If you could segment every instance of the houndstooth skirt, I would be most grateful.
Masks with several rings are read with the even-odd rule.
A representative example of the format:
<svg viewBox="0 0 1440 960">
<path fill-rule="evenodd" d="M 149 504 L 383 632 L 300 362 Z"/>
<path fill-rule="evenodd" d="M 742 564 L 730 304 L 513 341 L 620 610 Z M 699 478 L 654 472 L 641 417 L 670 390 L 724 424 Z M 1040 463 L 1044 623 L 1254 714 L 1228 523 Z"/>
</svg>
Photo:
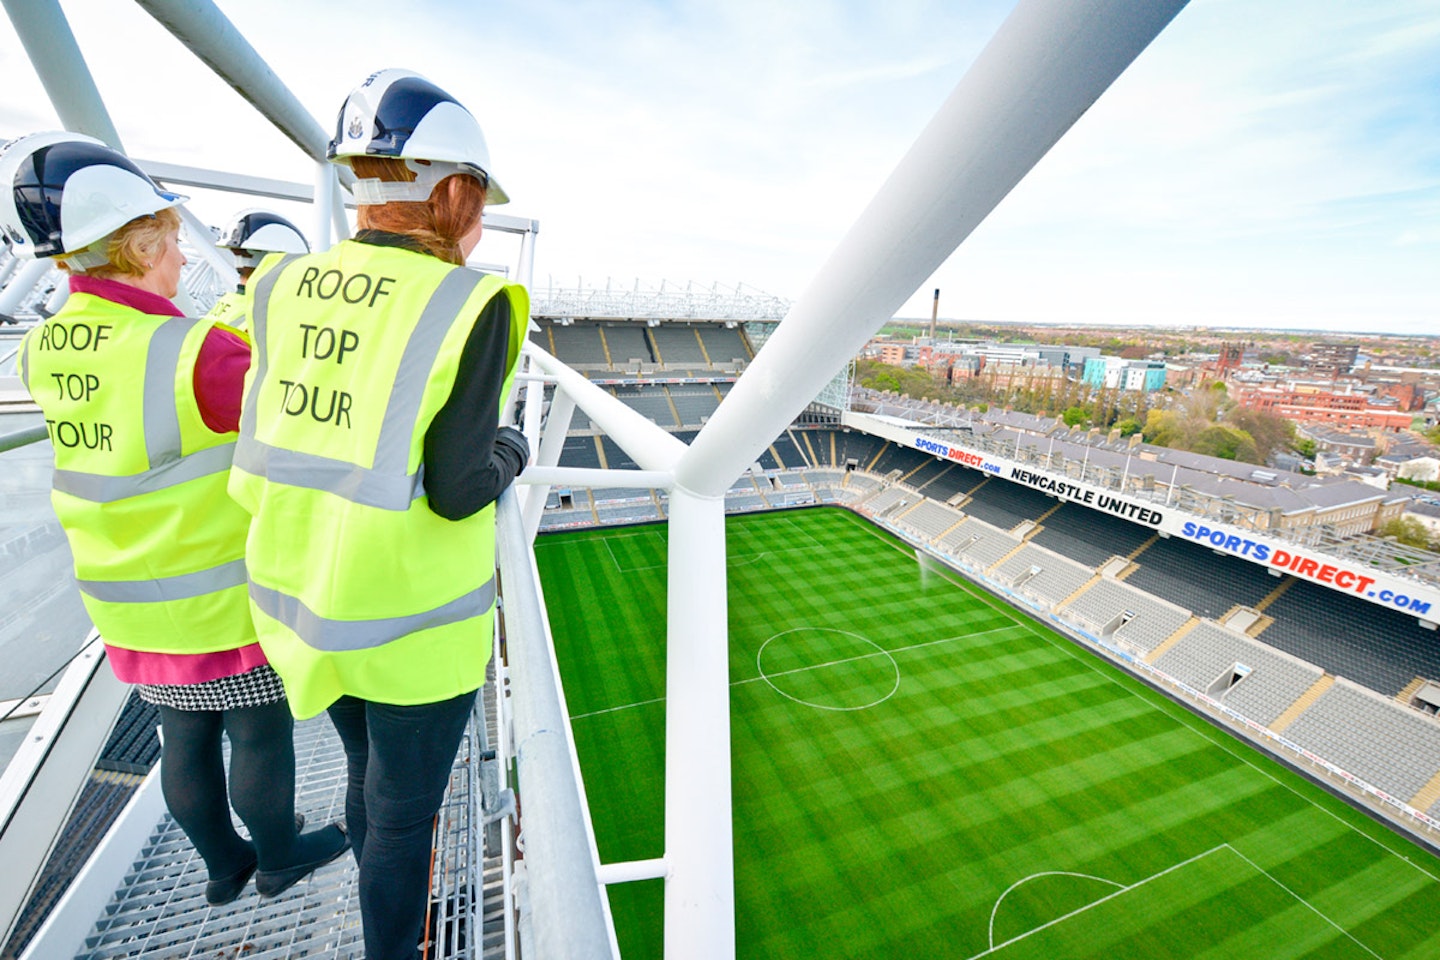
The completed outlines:
<svg viewBox="0 0 1440 960">
<path fill-rule="evenodd" d="M 268 665 L 260 665 L 244 673 L 193 684 L 136 684 L 136 691 L 143 701 L 184 711 L 219 711 L 264 705 L 287 699 L 279 675 Z"/>
</svg>

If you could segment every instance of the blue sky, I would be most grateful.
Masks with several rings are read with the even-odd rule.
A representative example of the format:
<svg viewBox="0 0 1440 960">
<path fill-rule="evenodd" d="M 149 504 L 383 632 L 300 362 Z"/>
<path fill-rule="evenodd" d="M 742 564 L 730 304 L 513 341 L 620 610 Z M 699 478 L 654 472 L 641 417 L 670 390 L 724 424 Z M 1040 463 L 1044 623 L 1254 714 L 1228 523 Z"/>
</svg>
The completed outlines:
<svg viewBox="0 0 1440 960">
<path fill-rule="evenodd" d="M 740 283 L 788 298 L 798 296 L 1013 6 L 1009 0 L 728 2 L 429 2 L 221 0 L 220 6 L 327 130 L 345 93 L 374 68 L 405 65 L 426 74 L 472 109 L 486 130 L 497 174 L 514 200 L 503 212 L 539 220 L 535 286 Z M 929 317 L 932 289 L 941 288 L 941 316 L 995 321 L 1273 327 L 1440 332 L 1440 8 L 1431 0 L 1194 0 L 904 307 L 901 315 Z M 112 0 L 61 0 L 129 152 L 138 157 L 310 182 L 312 165 L 137 6 Z M 0 67 L 10 81 L 0 107 L 0 136 L 59 124 L 6 19 L 0 21 Z M 242 204 L 234 198 L 197 194 L 191 207 L 216 224 Z M 514 253 L 499 236 L 488 238 L 480 259 L 508 260 Z M 281 208 L 308 227 L 307 212 Z"/>
</svg>

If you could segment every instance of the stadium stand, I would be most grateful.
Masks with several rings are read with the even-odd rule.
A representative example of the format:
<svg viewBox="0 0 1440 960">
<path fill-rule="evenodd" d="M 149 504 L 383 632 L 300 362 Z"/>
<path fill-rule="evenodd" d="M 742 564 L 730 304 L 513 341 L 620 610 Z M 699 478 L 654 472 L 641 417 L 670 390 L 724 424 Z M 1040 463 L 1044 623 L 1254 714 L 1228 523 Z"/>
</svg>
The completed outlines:
<svg viewBox="0 0 1440 960">
<path fill-rule="evenodd" d="M 683 324 L 662 324 L 649 331 L 654 344 L 659 362 L 670 368 L 686 365 L 706 366 L 707 360 L 694 326 Z"/>
<path fill-rule="evenodd" d="M 601 462 L 594 436 L 567 436 L 562 451 L 559 462 L 565 466 L 581 468 L 600 468 Z"/>
<path fill-rule="evenodd" d="M 1202 617 L 1219 618 L 1237 604 L 1254 607 L 1281 584 L 1281 580 L 1268 575 L 1263 567 L 1241 558 L 1216 554 L 1207 547 L 1175 538 L 1162 538 L 1149 546 L 1135 558 L 1139 567 L 1126 578 L 1127 583 L 1173 602 L 1186 606 Z"/>
<path fill-rule="evenodd" d="M 1004 530 L 1011 530 L 1023 520 L 1033 520 L 1056 505 L 1056 501 L 1033 489 L 998 478 L 992 478 L 990 482 L 972 490 L 972 498 L 963 504 L 962 508 L 968 515 L 976 517 Z"/>
<path fill-rule="evenodd" d="M 1088 566 L 1097 566 L 1115 555 L 1128 556 L 1153 535 L 1147 528 L 1075 503 L 1066 503 L 1043 520 L 1042 529 L 1029 540 Z"/>
<path fill-rule="evenodd" d="M 972 488 L 980 482 L 980 475 L 975 471 L 969 470 L 956 464 L 949 464 L 946 470 L 927 482 L 923 488 L 923 492 L 932 499 L 942 502 L 946 502 L 956 495 Z"/>
<path fill-rule="evenodd" d="M 903 482 L 929 496 L 929 492 L 925 489 L 926 485 L 948 470 L 949 466 L 947 462 L 925 457 L 917 466 L 912 466 L 903 478 Z"/>
<path fill-rule="evenodd" d="M 663 385 L 642 386 L 619 386 L 614 389 L 616 397 L 661 427 L 668 429 L 683 425 L 677 419 Z"/>
<path fill-rule="evenodd" d="M 1341 677 L 1282 732 L 1285 738 L 1372 784 L 1381 785 L 1394 796 L 1407 800 L 1416 795 L 1440 770 L 1440 724 Z"/>
<path fill-rule="evenodd" d="M 670 396 L 680 417 L 682 425 L 700 427 L 719 407 L 720 399 L 712 385 L 690 385 L 676 386 L 669 386 Z"/>
<path fill-rule="evenodd" d="M 983 570 L 993 565 L 1021 543 L 1018 539 L 982 520 L 968 516 L 964 522 L 944 536 L 938 545 L 948 552 L 962 558 L 975 568 Z"/>
<path fill-rule="evenodd" d="M 896 517 L 896 523 L 911 530 L 926 541 L 931 541 L 939 537 L 965 517 L 957 510 L 927 499 L 921 499 L 916 505 Z"/>
<path fill-rule="evenodd" d="M 1319 680 L 1324 672 L 1318 667 L 1272 649 L 1257 641 L 1210 621 L 1204 621 L 1182 636 L 1177 643 L 1153 662 L 1159 670 L 1199 691 L 1208 693 L 1245 717 L 1268 726 Z M 1238 666 L 1249 668 L 1248 674 L 1232 684 Z"/>
<path fill-rule="evenodd" d="M 603 324 L 602 331 L 612 366 L 623 367 L 637 360 L 643 363 L 650 363 L 654 361 L 653 353 L 646 337 L 646 328 L 642 325 L 626 323 Z"/>
<path fill-rule="evenodd" d="M 779 457 L 781 469 L 798 469 L 806 466 L 806 462 L 788 431 L 775 439 L 773 446 Z"/>
<path fill-rule="evenodd" d="M 1035 544 L 1031 540 L 991 572 L 992 579 L 1035 601 L 1047 608 L 1053 608 L 1070 596 L 1094 576 L 1094 570 Z"/>
<path fill-rule="evenodd" d="M 1386 696 L 1394 696 L 1416 676 L 1440 679 L 1440 636 L 1421 627 L 1414 616 L 1390 610 L 1307 581 L 1293 580 L 1288 589 L 1263 611 L 1275 621 L 1259 635 L 1265 643 L 1320 666 L 1331 674 L 1350 678 Z"/>
<path fill-rule="evenodd" d="M 1111 637 L 1142 654 L 1152 651 L 1190 618 L 1191 613 L 1113 579 L 1102 578 L 1082 592 L 1062 609 L 1061 614 L 1099 638 Z"/>
<path fill-rule="evenodd" d="M 608 436 L 600 434 L 599 439 L 603 448 L 604 465 L 609 469 L 638 469 L 638 466 L 632 458 L 620 448 L 618 444 Z"/>
<path fill-rule="evenodd" d="M 739 328 L 730 328 L 718 325 L 704 325 L 696 328 L 704 345 L 704 350 L 711 364 L 717 366 L 733 366 L 735 362 L 748 363 L 751 354 Z"/>
<path fill-rule="evenodd" d="M 598 325 L 582 323 L 567 325 L 550 323 L 541 332 L 547 332 L 554 347 L 553 354 L 573 366 L 579 367 L 608 364 Z M 546 346 L 543 337 L 540 345 Z"/>
<path fill-rule="evenodd" d="M 866 470 L 887 441 L 864 434 L 848 431 L 842 431 L 834 434 L 837 461 L 834 465 L 838 467 L 848 467 L 852 461 L 857 465 L 857 469 Z M 815 441 L 829 444 L 825 438 L 830 433 L 826 431 L 817 431 Z"/>
<path fill-rule="evenodd" d="M 898 513 L 900 509 L 912 506 L 922 499 L 919 494 L 908 488 L 896 485 L 882 488 L 873 496 L 865 502 L 865 508 L 877 517 L 885 517 L 889 514 Z"/>
<path fill-rule="evenodd" d="M 883 477 L 897 470 L 902 477 L 933 459 L 928 454 L 892 443 L 886 443 L 878 460 L 869 468 L 871 472 Z"/>
</svg>

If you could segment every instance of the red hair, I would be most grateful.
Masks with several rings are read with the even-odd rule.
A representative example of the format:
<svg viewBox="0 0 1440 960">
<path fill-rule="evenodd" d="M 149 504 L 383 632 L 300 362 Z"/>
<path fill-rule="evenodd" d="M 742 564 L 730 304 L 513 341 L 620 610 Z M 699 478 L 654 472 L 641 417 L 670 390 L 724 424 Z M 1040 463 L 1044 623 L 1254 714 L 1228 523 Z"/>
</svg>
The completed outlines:
<svg viewBox="0 0 1440 960">
<path fill-rule="evenodd" d="M 468 174 L 454 174 L 440 181 L 425 202 L 396 202 L 358 207 L 357 224 L 362 229 L 376 229 L 408 236 L 416 240 L 430 254 L 452 264 L 463 265 L 465 259 L 459 242 L 478 222 L 482 214 L 486 194 L 480 180 Z M 387 157 L 353 157 L 350 164 L 358 178 L 379 178 L 383 181 L 412 181 L 417 177 L 400 159 Z"/>
</svg>

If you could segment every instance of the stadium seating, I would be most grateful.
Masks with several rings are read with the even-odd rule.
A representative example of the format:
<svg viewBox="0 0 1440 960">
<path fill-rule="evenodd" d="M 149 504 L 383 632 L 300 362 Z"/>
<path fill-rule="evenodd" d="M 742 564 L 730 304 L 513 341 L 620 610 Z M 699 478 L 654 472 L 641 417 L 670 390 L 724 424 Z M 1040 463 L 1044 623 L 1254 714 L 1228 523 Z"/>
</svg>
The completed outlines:
<svg viewBox="0 0 1440 960">
<path fill-rule="evenodd" d="M 1209 693 L 1243 716 L 1267 726 L 1272 723 L 1321 678 L 1323 671 L 1318 667 L 1276 651 L 1259 642 L 1206 620 L 1181 637 L 1178 642 L 1153 662 L 1157 669 L 1199 691 Z M 1237 664 L 1250 668 L 1250 673 L 1231 687 L 1226 682 Z"/>
<path fill-rule="evenodd" d="M 976 569 L 983 570 L 991 566 L 1021 543 L 1018 539 L 982 520 L 968 516 L 964 522 L 944 536 L 939 543 L 940 547 L 953 555 L 960 557 Z"/>
<path fill-rule="evenodd" d="M 806 461 L 788 431 L 775 439 L 773 445 L 781 462 L 781 469 L 798 469 L 807 466 Z"/>
<path fill-rule="evenodd" d="M 751 355 L 739 328 L 729 328 L 718 325 L 704 325 L 696 328 L 703 343 L 711 364 L 715 366 L 733 367 L 736 360 L 746 364 Z"/>
<path fill-rule="evenodd" d="M 604 452 L 604 458 L 605 466 L 609 469 L 638 469 L 638 464 L 612 439 L 604 434 L 597 437 L 601 442 Z"/>
<path fill-rule="evenodd" d="M 1131 585 L 1192 609 L 1200 617 L 1220 618 L 1237 603 L 1253 607 L 1281 584 L 1280 579 L 1268 575 L 1263 567 L 1244 559 L 1216 554 L 1207 547 L 1176 538 L 1159 539 L 1136 557 L 1138 568 L 1125 579 Z"/>
<path fill-rule="evenodd" d="M 1288 590 L 1263 611 L 1275 620 L 1260 636 L 1265 643 L 1316 664 L 1334 675 L 1347 677 L 1386 696 L 1394 696 L 1416 676 L 1440 679 L 1440 634 L 1423 629 L 1414 617 L 1305 581 L 1294 580 Z"/>
<path fill-rule="evenodd" d="M 978 471 L 969 470 L 956 464 L 949 464 L 942 472 L 926 481 L 921 490 L 930 498 L 944 503 L 961 491 L 970 489 L 980 482 L 981 477 Z"/>
<path fill-rule="evenodd" d="M 1063 617 L 1080 625 L 1089 632 L 1100 637 L 1111 636 L 1142 655 L 1156 648 L 1190 618 L 1190 612 L 1160 600 L 1117 580 L 1102 578 L 1082 592 L 1060 612 Z"/>
<path fill-rule="evenodd" d="M 1076 503 L 1066 503 L 1043 520 L 1042 529 L 1030 540 L 1087 566 L 1097 566 L 1114 555 L 1128 556 L 1153 534 L 1147 528 Z"/>
<path fill-rule="evenodd" d="M 662 427 L 668 429 L 683 425 L 677 419 L 663 385 L 654 385 L 641 387 L 621 386 L 615 388 L 615 395 L 633 409 Z"/>
<path fill-rule="evenodd" d="M 840 431 L 834 434 L 835 438 L 837 461 L 834 466 L 846 467 L 851 460 L 855 461 L 858 465 L 857 469 L 866 470 L 884 445 L 884 440 L 866 434 L 848 431 Z M 817 431 L 813 441 L 828 444 L 828 431 Z"/>
<path fill-rule="evenodd" d="M 548 324 L 544 329 L 553 339 L 554 355 L 571 365 L 578 367 L 607 364 L 605 348 L 601 338 L 599 326 L 592 323 L 577 323 L 572 325 Z M 543 336 L 541 342 L 542 347 L 546 346 Z"/>
<path fill-rule="evenodd" d="M 962 509 L 970 516 L 976 517 L 1004 530 L 1010 530 L 1024 520 L 1034 520 L 1057 503 L 1038 491 L 1000 478 L 993 478 L 973 491 L 972 498 L 962 505 Z"/>
<path fill-rule="evenodd" d="M 562 466 L 582 468 L 598 468 L 602 465 L 594 436 L 567 436 L 562 451 L 559 462 Z"/>
<path fill-rule="evenodd" d="M 646 336 L 646 329 L 643 325 L 628 323 L 603 324 L 602 330 L 609 354 L 611 364 L 615 367 L 624 367 L 637 360 L 643 363 L 654 363 L 654 356 Z"/>
<path fill-rule="evenodd" d="M 719 407 L 720 399 L 713 386 L 703 385 L 671 385 L 668 389 L 676 410 L 680 416 L 682 425 L 700 427 Z"/>
<path fill-rule="evenodd" d="M 1362 779 L 1408 801 L 1440 771 L 1440 723 L 1341 678 L 1284 730 L 1284 737 Z"/>
<path fill-rule="evenodd" d="M 1066 599 L 1093 577 L 1094 570 L 1029 541 L 1012 556 L 990 573 L 993 579 L 1038 602 L 1046 608 L 1052 608 Z"/>
<path fill-rule="evenodd" d="M 921 499 L 918 504 L 896 517 L 896 523 L 915 532 L 924 541 L 931 541 L 942 535 L 951 527 L 962 520 L 964 515 L 954 509 L 927 499 Z"/>
<path fill-rule="evenodd" d="M 893 471 L 899 471 L 902 476 L 909 473 L 932 459 L 928 454 L 892 443 L 886 443 L 878 460 L 869 468 L 872 473 L 883 477 Z"/>
<path fill-rule="evenodd" d="M 917 466 L 912 466 L 904 477 L 904 482 L 928 496 L 932 496 L 930 491 L 926 489 L 927 485 L 949 469 L 949 463 L 932 458 L 926 458 Z M 945 497 L 940 497 L 939 500 L 943 501 Z"/>
<path fill-rule="evenodd" d="M 694 326 L 681 324 L 662 324 L 649 331 L 655 346 L 659 361 L 669 368 L 686 365 L 706 366 L 706 357 L 699 340 Z"/>
<path fill-rule="evenodd" d="M 916 492 L 905 487 L 896 485 L 882 488 L 873 496 L 864 502 L 866 509 L 875 516 L 884 517 L 890 512 L 895 511 L 897 507 L 904 507 L 912 505 L 923 499 Z"/>
</svg>

